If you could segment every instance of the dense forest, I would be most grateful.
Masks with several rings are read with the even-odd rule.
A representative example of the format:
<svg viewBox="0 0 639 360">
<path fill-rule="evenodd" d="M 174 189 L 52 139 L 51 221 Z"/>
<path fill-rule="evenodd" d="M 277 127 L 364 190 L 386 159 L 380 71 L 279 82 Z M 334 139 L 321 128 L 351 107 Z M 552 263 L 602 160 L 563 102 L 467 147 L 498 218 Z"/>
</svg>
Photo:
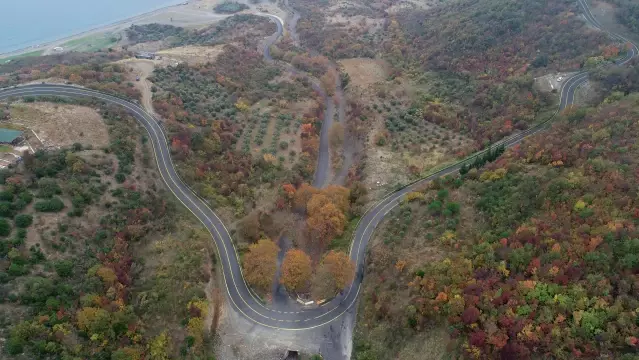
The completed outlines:
<svg viewBox="0 0 639 360">
<path fill-rule="evenodd" d="M 538 92 L 533 85 L 533 75 L 556 71 L 578 71 L 591 56 L 613 58 L 620 52 L 621 44 L 615 49 L 608 49 L 612 42 L 604 33 L 589 28 L 578 14 L 577 4 L 570 1 L 531 2 L 480 0 L 452 3 L 423 12 L 413 11 L 400 13 L 388 23 L 389 38 L 383 44 L 387 60 L 407 72 L 422 71 L 421 81 L 432 86 L 434 79 L 438 84 L 433 95 L 448 102 L 460 104 L 469 111 L 451 119 L 442 119 L 441 125 L 468 133 L 482 145 L 508 134 L 508 128 L 522 129 L 539 120 L 539 116 L 551 105 L 546 94 Z"/>
<path fill-rule="evenodd" d="M 615 11 L 616 16 L 620 23 L 626 26 L 635 34 L 639 34 L 639 5 L 635 2 L 628 0 L 612 0 L 611 2 L 619 6 Z"/>
</svg>

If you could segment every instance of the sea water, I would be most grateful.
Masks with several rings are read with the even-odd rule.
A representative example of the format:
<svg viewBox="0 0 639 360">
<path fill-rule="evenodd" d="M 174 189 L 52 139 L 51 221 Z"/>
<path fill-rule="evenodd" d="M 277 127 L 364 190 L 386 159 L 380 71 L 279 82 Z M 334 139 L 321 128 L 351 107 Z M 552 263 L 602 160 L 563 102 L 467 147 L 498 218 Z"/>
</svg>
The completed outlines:
<svg viewBox="0 0 639 360">
<path fill-rule="evenodd" d="M 164 7 L 185 2 L 185 0 L 0 0 L 0 53 L 8 52 L 49 42 L 119 21 Z"/>
</svg>

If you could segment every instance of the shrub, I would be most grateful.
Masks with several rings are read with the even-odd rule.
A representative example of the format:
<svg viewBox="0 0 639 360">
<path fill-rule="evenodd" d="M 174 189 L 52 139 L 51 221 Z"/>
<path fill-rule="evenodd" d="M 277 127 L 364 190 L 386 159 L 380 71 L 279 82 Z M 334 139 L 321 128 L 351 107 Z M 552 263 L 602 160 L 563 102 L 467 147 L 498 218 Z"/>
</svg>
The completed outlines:
<svg viewBox="0 0 639 360">
<path fill-rule="evenodd" d="M 8 191 L 0 191 L 0 200 L 7 201 L 12 201 L 14 196 L 13 193 L 12 193 Z"/>
<path fill-rule="evenodd" d="M 33 220 L 33 216 L 29 214 L 20 214 L 15 217 L 15 223 L 16 227 L 22 228 L 26 228 L 30 226 L 32 224 Z"/>
<path fill-rule="evenodd" d="M 37 211 L 46 212 L 57 212 L 63 209 L 65 206 L 61 199 L 57 198 L 59 197 L 54 197 L 49 200 L 37 202 L 34 206 Z"/>
<path fill-rule="evenodd" d="M 119 183 L 123 183 L 126 179 L 126 178 L 125 174 L 121 173 L 116 173 L 115 176 L 115 180 Z"/>
<path fill-rule="evenodd" d="M 0 236 L 8 236 L 11 232 L 11 227 L 9 223 L 6 219 L 0 219 Z"/>
<path fill-rule="evenodd" d="M 72 262 L 68 260 L 60 260 L 62 261 L 57 261 L 54 265 L 55 270 L 57 274 L 61 277 L 69 277 L 73 272 L 73 266 L 74 266 L 73 262 Z"/>
<path fill-rule="evenodd" d="M 12 207 L 15 211 L 19 211 L 24 209 L 27 205 L 28 204 L 21 199 L 18 199 L 12 203 Z"/>
<path fill-rule="evenodd" d="M 41 198 L 51 198 L 57 194 L 61 194 L 61 189 L 55 179 L 47 178 L 43 178 L 38 181 L 38 188 L 39 190 L 37 196 Z"/>
<path fill-rule="evenodd" d="M 13 217 L 14 211 L 13 212 L 13 207 L 11 203 L 7 201 L 0 201 L 0 216 L 9 218 Z"/>
<path fill-rule="evenodd" d="M 16 355 L 21 354 L 24 350 L 24 341 L 12 337 L 11 336 L 5 345 L 5 348 L 6 352 L 10 355 Z"/>
<path fill-rule="evenodd" d="M 460 205 L 458 203 L 450 202 L 451 203 L 447 203 L 446 208 L 450 213 L 454 215 L 459 213 L 460 209 Z"/>
<path fill-rule="evenodd" d="M 7 271 L 9 275 L 14 276 L 19 276 L 27 274 L 28 272 L 24 265 L 15 263 L 12 263 L 9 267 Z"/>
<path fill-rule="evenodd" d="M 27 204 L 29 204 L 33 199 L 33 195 L 28 191 L 24 191 L 20 193 L 19 192 L 18 197 Z"/>
<path fill-rule="evenodd" d="M 438 214 L 440 213 L 442 208 L 442 204 L 441 201 L 437 200 L 433 200 L 428 206 L 428 210 L 432 213 L 434 214 Z"/>
</svg>

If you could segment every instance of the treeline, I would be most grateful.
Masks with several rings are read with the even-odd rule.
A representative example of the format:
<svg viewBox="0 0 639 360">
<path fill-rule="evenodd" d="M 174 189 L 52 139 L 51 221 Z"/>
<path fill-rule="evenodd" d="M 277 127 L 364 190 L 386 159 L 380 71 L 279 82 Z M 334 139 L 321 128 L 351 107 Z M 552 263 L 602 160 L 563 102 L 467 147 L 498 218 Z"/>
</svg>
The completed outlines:
<svg viewBox="0 0 639 360">
<path fill-rule="evenodd" d="M 135 44 L 139 43 L 162 40 L 171 37 L 179 37 L 184 35 L 188 32 L 184 28 L 168 25 L 153 23 L 152 24 L 138 25 L 132 25 L 126 29 L 126 34 L 128 41 Z"/>
<path fill-rule="evenodd" d="M 34 57 L 27 57 L 14 59 L 10 62 L 1 62 L 0 65 L 0 77 L 12 74 L 28 74 L 31 70 L 36 69 L 40 71 L 47 71 L 53 67 L 60 64 L 71 65 L 78 65 L 83 64 L 87 65 L 94 64 L 98 64 L 120 60 L 126 55 L 120 52 L 104 51 L 96 51 L 98 52 L 86 53 L 71 52 L 65 53 Z"/>
<path fill-rule="evenodd" d="M 214 11 L 218 13 L 228 14 L 232 14 L 244 10 L 249 9 L 249 6 L 245 4 L 232 1 L 226 1 L 219 4 L 214 7 Z"/>
<path fill-rule="evenodd" d="M 173 47 L 191 45 L 205 45 L 209 46 L 226 43 L 232 38 L 237 39 L 243 43 L 256 45 L 258 40 L 275 32 L 277 26 L 267 18 L 259 16 L 246 14 L 238 14 L 225 19 L 216 24 L 200 29 L 190 30 L 170 25 L 164 25 L 155 23 L 142 25 L 133 25 L 126 30 L 127 38 L 134 44 L 151 41 L 164 40 L 166 43 L 166 47 Z"/>
<path fill-rule="evenodd" d="M 476 156 L 472 163 L 468 162 L 464 162 L 461 167 L 459 171 L 461 175 L 465 175 L 472 169 L 479 169 L 487 163 L 495 161 L 505 150 L 505 145 L 500 145 L 493 148 L 489 148 L 486 152 L 481 155 Z"/>
<path fill-rule="evenodd" d="M 523 70 L 539 56 L 547 57 L 547 61 L 536 64 L 545 65 L 557 70 L 574 69 L 588 57 L 600 53 L 600 47 L 611 42 L 605 33 L 591 29 L 578 16 L 576 5 L 569 1 L 555 0 L 546 3 L 493 0 L 482 0 L 454 3 L 425 11 L 407 11 L 398 16 L 388 25 L 393 37 L 386 42 L 385 48 L 391 51 L 389 59 L 395 63 L 402 63 L 419 61 L 426 70 L 447 70 L 459 72 L 471 72 L 477 75 L 485 74 L 489 78 L 502 79 Z"/>
<path fill-rule="evenodd" d="M 344 235 L 347 225 L 361 214 L 363 204 L 366 202 L 367 190 L 361 183 L 354 183 L 350 189 L 334 184 L 320 190 L 305 183 L 298 185 L 286 183 L 281 186 L 275 205 L 276 210 L 290 211 L 303 215 L 306 221 L 298 224 L 302 230 L 295 236 L 299 247 L 287 251 L 283 260 L 281 282 L 291 294 L 308 294 L 316 301 L 332 298 L 352 282 L 355 275 L 355 265 L 350 259 L 344 249 L 336 249 L 335 241 Z M 276 273 L 279 248 L 274 242 L 266 238 L 262 238 L 270 219 L 268 214 L 255 211 L 245 217 L 240 224 L 242 237 L 252 243 L 243 256 L 244 273 L 250 285 L 261 293 L 269 293 Z M 348 242 L 351 237 L 345 236 Z"/>
</svg>

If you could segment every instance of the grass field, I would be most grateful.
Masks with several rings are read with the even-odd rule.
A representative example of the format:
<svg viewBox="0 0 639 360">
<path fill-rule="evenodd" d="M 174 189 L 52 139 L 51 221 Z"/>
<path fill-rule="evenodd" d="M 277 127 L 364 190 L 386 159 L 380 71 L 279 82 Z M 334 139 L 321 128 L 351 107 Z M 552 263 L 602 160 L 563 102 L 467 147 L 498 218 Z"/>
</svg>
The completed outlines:
<svg viewBox="0 0 639 360">
<path fill-rule="evenodd" d="M 107 48 L 116 44 L 120 41 L 121 37 L 119 35 L 112 33 L 103 33 L 99 34 L 95 34 L 80 38 L 72 40 L 66 42 L 61 45 L 65 50 L 71 50 L 81 52 L 85 52 L 96 51 L 102 49 Z"/>
<path fill-rule="evenodd" d="M 0 153 L 12 152 L 11 151 L 13 150 L 11 146 L 4 145 L 0 145 Z"/>
<path fill-rule="evenodd" d="M 11 56 L 4 58 L 0 58 L 0 62 L 5 62 L 17 59 L 28 57 L 35 57 L 40 56 L 43 54 L 44 50 L 36 50 L 38 51 L 34 51 Z"/>
</svg>

